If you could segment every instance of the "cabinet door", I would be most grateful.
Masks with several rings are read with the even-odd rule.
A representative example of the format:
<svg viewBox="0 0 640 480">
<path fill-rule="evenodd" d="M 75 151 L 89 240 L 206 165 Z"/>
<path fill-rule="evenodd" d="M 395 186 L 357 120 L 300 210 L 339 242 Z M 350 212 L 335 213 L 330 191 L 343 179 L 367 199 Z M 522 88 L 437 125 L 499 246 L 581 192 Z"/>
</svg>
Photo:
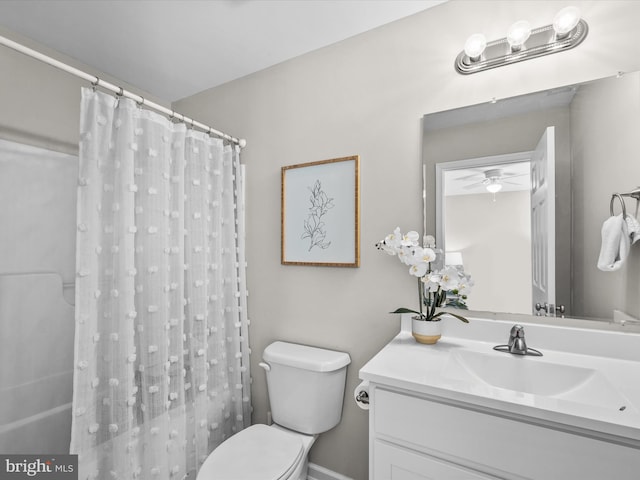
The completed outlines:
<svg viewBox="0 0 640 480">
<path fill-rule="evenodd" d="M 488 480 L 494 478 L 471 470 L 448 463 L 430 456 L 392 445 L 376 440 L 373 447 L 374 462 L 372 480 Z"/>
<path fill-rule="evenodd" d="M 524 422 L 432 401 L 415 396 L 398 393 L 375 386 L 373 393 L 372 408 L 374 415 L 371 431 L 373 435 L 387 439 L 392 443 L 427 452 L 440 452 L 443 457 L 460 459 L 460 463 L 473 471 L 490 472 L 501 478 L 526 478 L 538 480 L 574 479 L 587 480 L 640 480 L 640 448 L 622 445 L 539 425 Z"/>
</svg>

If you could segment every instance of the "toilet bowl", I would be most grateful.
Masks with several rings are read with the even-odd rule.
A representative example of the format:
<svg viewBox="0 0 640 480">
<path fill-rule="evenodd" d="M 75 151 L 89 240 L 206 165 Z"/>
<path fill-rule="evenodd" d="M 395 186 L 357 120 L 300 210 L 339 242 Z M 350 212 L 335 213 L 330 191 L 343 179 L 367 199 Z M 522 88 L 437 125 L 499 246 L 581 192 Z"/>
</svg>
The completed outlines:
<svg viewBox="0 0 640 480">
<path fill-rule="evenodd" d="M 341 418 L 347 367 L 351 360 L 347 353 L 284 342 L 274 342 L 265 349 L 260 366 L 266 370 L 268 392 L 274 425 L 255 424 L 235 434 L 218 446 L 207 458 L 199 470 L 196 480 L 306 480 L 308 467 L 308 454 L 318 435 L 336 426 Z"/>
<path fill-rule="evenodd" d="M 224 442 L 209 455 L 202 466 L 197 476 L 197 480 L 306 480 L 308 452 L 317 437 L 286 430 L 276 425 L 269 426 L 261 424 L 256 424 L 236 434 Z"/>
</svg>

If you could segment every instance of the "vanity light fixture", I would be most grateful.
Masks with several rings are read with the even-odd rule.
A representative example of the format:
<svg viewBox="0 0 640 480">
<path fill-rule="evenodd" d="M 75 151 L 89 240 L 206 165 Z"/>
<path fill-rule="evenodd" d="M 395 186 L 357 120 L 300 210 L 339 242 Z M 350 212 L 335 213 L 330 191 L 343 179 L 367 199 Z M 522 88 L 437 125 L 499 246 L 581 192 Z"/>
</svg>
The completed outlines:
<svg viewBox="0 0 640 480">
<path fill-rule="evenodd" d="M 569 33 L 577 26 L 580 20 L 580 12 L 578 8 L 573 6 L 562 8 L 555 16 L 552 25 L 558 39 L 566 38 Z"/>
<path fill-rule="evenodd" d="M 469 37 L 465 43 L 464 52 L 470 59 L 472 61 L 478 61 L 485 49 L 487 44 L 485 36 L 482 34 L 474 34 Z"/>
<path fill-rule="evenodd" d="M 482 34 L 478 33 L 471 35 L 467 40 L 463 51 L 459 53 L 455 61 L 455 69 L 462 74 L 470 74 L 501 66 L 574 48 L 582 42 L 588 33 L 588 25 L 585 20 L 580 18 L 580 13 L 577 7 L 570 6 L 562 9 L 555 16 L 552 24 L 532 29 L 527 21 L 518 21 L 510 27 L 505 38 L 488 42 Z"/>
<path fill-rule="evenodd" d="M 512 52 L 517 52 L 521 51 L 525 43 L 531 35 L 531 27 L 528 21 L 518 21 L 511 26 L 508 31 L 506 38 Z"/>
</svg>

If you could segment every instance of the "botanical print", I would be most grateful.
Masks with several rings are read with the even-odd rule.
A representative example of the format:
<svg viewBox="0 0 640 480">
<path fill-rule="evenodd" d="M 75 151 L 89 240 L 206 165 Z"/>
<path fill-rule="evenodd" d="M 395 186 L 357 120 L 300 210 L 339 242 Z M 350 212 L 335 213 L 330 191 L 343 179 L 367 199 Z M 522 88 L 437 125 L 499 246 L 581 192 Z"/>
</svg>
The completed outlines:
<svg viewBox="0 0 640 480">
<path fill-rule="evenodd" d="M 309 246 L 308 251 L 311 251 L 315 246 L 325 250 L 331 245 L 331 241 L 326 240 L 327 234 L 326 225 L 322 219 L 334 205 L 333 198 L 329 198 L 323 189 L 320 180 L 316 180 L 313 187 L 307 187 L 311 193 L 309 200 L 311 204 L 307 219 L 304 220 L 304 231 L 300 239 L 309 239 Z"/>
<path fill-rule="evenodd" d="M 359 267 L 359 156 L 352 156 L 281 167 L 281 198 L 282 202 L 281 219 L 281 264 L 288 265 Z"/>
</svg>

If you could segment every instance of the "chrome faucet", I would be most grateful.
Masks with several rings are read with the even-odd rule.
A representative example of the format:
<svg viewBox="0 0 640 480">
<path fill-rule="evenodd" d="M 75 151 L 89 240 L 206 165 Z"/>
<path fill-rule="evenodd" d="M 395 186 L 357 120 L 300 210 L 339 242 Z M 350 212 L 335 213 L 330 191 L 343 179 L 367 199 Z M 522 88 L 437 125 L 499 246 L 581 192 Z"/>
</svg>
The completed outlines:
<svg viewBox="0 0 640 480">
<path fill-rule="evenodd" d="M 525 339 L 524 334 L 524 328 L 519 325 L 514 325 L 510 332 L 510 336 L 508 345 L 510 353 L 523 355 L 527 353 L 527 348 Z"/>
<path fill-rule="evenodd" d="M 523 355 L 542 356 L 542 353 L 535 349 L 526 347 L 525 335 L 524 328 L 520 325 L 515 324 L 511 329 L 509 339 L 507 345 L 500 345 L 493 347 L 494 350 L 506 352 L 517 355 Z"/>
</svg>

